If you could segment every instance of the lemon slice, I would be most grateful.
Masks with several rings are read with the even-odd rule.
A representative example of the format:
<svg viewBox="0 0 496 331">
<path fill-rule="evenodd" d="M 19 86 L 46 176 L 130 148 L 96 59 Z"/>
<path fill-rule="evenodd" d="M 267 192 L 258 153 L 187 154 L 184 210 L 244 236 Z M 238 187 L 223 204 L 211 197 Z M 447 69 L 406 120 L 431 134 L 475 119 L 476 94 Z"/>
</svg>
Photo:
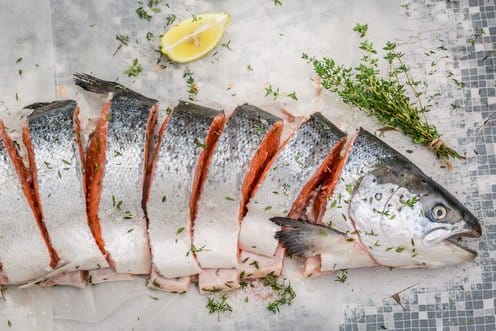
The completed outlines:
<svg viewBox="0 0 496 331">
<path fill-rule="evenodd" d="M 161 41 L 161 51 L 175 62 L 182 63 L 194 61 L 204 56 L 218 44 L 222 37 L 226 27 L 231 17 L 226 13 L 205 13 L 183 21 L 179 24 L 175 25 L 162 36 Z"/>
</svg>

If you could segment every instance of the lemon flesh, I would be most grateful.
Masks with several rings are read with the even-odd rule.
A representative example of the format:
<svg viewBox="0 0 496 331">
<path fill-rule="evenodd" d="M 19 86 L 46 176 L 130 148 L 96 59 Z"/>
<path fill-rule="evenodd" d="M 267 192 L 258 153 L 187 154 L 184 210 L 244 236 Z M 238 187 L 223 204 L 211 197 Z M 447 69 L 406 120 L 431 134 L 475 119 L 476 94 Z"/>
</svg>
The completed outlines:
<svg viewBox="0 0 496 331">
<path fill-rule="evenodd" d="M 182 63 L 194 61 L 204 56 L 218 44 L 222 37 L 226 27 L 230 19 L 229 15 L 225 13 L 205 13 L 183 21 L 179 24 L 175 25 L 162 36 L 161 41 L 161 51 L 175 62 Z"/>
</svg>

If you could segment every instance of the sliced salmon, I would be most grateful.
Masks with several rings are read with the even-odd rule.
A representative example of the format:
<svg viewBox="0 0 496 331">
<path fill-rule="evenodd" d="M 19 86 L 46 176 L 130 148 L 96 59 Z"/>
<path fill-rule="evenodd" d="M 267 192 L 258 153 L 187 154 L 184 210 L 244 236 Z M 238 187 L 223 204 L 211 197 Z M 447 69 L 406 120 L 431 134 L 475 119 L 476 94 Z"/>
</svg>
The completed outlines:
<svg viewBox="0 0 496 331">
<path fill-rule="evenodd" d="M 71 277 L 61 277 L 53 279 L 50 283 L 56 284 L 58 279 L 62 279 L 65 286 L 71 278 L 78 281 L 74 286 L 80 286 L 79 282 L 85 276 L 73 274 L 87 270 L 108 267 L 107 263 L 97 246 L 87 223 L 85 191 L 82 169 L 83 163 L 78 135 L 79 121 L 77 116 L 79 112 L 75 100 L 64 100 L 47 103 L 39 103 L 28 106 L 27 109 L 33 109 L 32 113 L 27 117 L 27 122 L 23 130 L 23 142 L 28 152 L 33 180 L 34 194 L 38 207 L 39 216 L 46 227 L 54 249 L 57 253 L 63 266 L 59 270 L 69 275 L 72 270 Z"/>
<path fill-rule="evenodd" d="M 282 120 L 254 106 L 245 104 L 236 108 L 229 118 L 213 153 L 212 160 L 208 166 L 208 175 L 198 203 L 198 212 L 193 233 L 193 242 L 195 247 L 205 247 L 196 254 L 199 263 L 203 270 L 199 277 L 199 288 L 202 293 L 208 293 L 208 289 L 220 289 L 230 290 L 238 287 L 236 268 L 239 262 L 239 254 L 238 239 L 241 220 L 246 210 L 246 206 L 259 176 L 278 148 L 282 127 Z"/>
<path fill-rule="evenodd" d="M 1 217 L 0 228 L 1 237 L 0 244 L 0 283 L 4 285 L 9 284 L 19 284 L 28 282 L 43 276 L 57 266 L 59 259 L 51 244 L 45 225 L 40 221 L 37 203 L 33 193 L 33 179 L 29 171 L 25 166 L 13 142 L 7 134 L 3 121 L 0 119 L 0 183 L 3 188 L 0 192 L 0 213 Z"/>
<path fill-rule="evenodd" d="M 148 243 L 146 218 L 143 210 L 147 171 L 150 161 L 151 139 L 157 118 L 157 101 L 143 96 L 117 83 L 102 80 L 86 74 L 76 74 L 74 80 L 77 85 L 90 92 L 109 95 L 110 99 L 103 107 L 95 131 L 91 137 L 87 152 L 85 168 L 86 172 L 88 221 L 97 244 L 110 266 L 118 273 L 149 274 L 151 265 L 150 249 Z"/>
<path fill-rule="evenodd" d="M 193 226 L 197 207 L 197 203 L 207 171 L 207 167 L 219 136 L 223 128 L 225 120 L 223 113 L 211 109 L 185 102 L 181 102 L 174 109 L 162 126 L 160 131 L 159 138 L 150 172 L 150 180 L 148 199 L 146 203 L 146 211 L 148 218 L 148 230 L 152 255 L 153 267 L 152 273 L 157 276 L 150 278 L 149 286 L 153 287 L 153 280 L 164 285 L 157 288 L 167 290 L 176 289 L 177 282 L 170 283 L 171 279 L 186 277 L 198 274 L 201 270 L 194 256 L 206 247 L 195 247 L 192 241 Z M 180 284 L 186 285 L 187 281 L 183 279 Z"/>
<path fill-rule="evenodd" d="M 320 182 L 326 170 L 338 156 L 346 139 L 346 135 L 331 123 L 320 113 L 315 113 L 296 130 L 279 150 L 264 172 L 252 198 L 248 204 L 248 211 L 242 223 L 240 235 L 240 242 L 241 248 L 247 251 L 269 257 L 274 256 L 278 243 L 274 236 L 280 228 L 268 220 L 278 215 L 287 215 L 291 218 L 297 218 L 301 215 L 309 200 L 313 191 Z"/>
</svg>

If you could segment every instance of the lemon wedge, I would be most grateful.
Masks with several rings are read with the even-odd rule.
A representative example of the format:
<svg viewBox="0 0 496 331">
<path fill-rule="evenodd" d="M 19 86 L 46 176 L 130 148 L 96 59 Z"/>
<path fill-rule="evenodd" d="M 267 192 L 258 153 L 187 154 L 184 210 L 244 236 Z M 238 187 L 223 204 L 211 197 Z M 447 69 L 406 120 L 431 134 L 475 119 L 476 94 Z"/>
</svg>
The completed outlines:
<svg viewBox="0 0 496 331">
<path fill-rule="evenodd" d="M 169 29 L 161 38 L 161 51 L 169 57 L 173 62 L 184 63 L 194 61 L 204 56 L 218 44 L 222 37 L 229 21 L 231 17 L 226 13 L 205 13 L 183 21 Z"/>
</svg>

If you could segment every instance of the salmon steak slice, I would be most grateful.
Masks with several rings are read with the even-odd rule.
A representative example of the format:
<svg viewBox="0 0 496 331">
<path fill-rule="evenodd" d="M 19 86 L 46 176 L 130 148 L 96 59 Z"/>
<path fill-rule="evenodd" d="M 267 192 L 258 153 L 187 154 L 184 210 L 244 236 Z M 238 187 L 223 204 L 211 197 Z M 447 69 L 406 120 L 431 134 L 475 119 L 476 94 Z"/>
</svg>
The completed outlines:
<svg viewBox="0 0 496 331">
<path fill-rule="evenodd" d="M 91 230 L 99 248 L 114 271 L 118 273 L 149 274 L 151 265 L 150 249 L 148 244 L 146 219 L 143 208 L 145 187 L 147 182 L 146 178 L 154 127 L 157 121 L 158 106 L 157 101 L 143 96 L 115 82 L 105 81 L 86 74 L 74 74 L 74 80 L 77 85 L 90 92 L 101 94 L 108 94 L 110 98 L 103 107 L 95 130 L 89 142 L 85 164 L 87 192 L 87 204 L 89 223 Z"/>
<path fill-rule="evenodd" d="M 257 179 L 278 148 L 282 127 L 282 120 L 254 106 L 245 104 L 236 108 L 229 118 L 217 143 L 208 168 L 207 176 L 198 203 L 197 215 L 194 223 L 193 240 L 194 246 L 204 248 L 196 253 L 199 264 L 204 269 L 199 276 L 199 287 L 201 292 L 214 288 L 234 289 L 239 286 L 236 278 L 239 259 L 238 239 L 241 219 L 244 215 L 248 201 Z"/>
<path fill-rule="evenodd" d="M 86 212 L 85 183 L 82 171 L 84 164 L 79 136 L 79 108 L 74 100 L 64 100 L 47 103 L 39 103 L 25 107 L 34 111 L 27 117 L 27 123 L 23 130 L 23 141 L 31 161 L 33 178 L 34 193 L 38 201 L 40 215 L 50 236 L 52 244 L 58 255 L 64 272 L 102 268 L 108 267 L 106 260 L 98 248 L 88 225 Z M 84 277 L 74 275 L 63 278 L 66 285 L 71 279 L 80 281 Z"/>
<path fill-rule="evenodd" d="M 0 119 L 0 182 L 2 189 L 0 189 L 0 212 L 1 216 L 0 227 L 0 284 L 5 285 L 25 283 L 41 277 L 57 266 L 58 262 L 58 257 L 53 249 L 50 249 L 51 245 L 47 234 L 44 224 L 38 222 L 38 207 L 35 200 L 31 183 L 33 179 L 28 170 L 24 165 L 14 143 L 7 134 L 3 121 Z"/>
<path fill-rule="evenodd" d="M 154 277 L 150 279 L 150 286 L 165 290 L 180 292 L 184 291 L 189 281 L 181 278 L 186 277 L 200 273 L 201 269 L 195 257 L 202 249 L 193 245 L 192 235 L 198 197 L 206 175 L 206 168 L 218 138 L 224 126 L 225 118 L 222 112 L 185 102 L 180 102 L 162 125 L 151 169 L 149 192 L 147 196 L 146 211 L 148 219 L 148 233 L 151 247 Z M 173 282 L 175 278 L 180 278 L 177 282 Z"/>
</svg>

